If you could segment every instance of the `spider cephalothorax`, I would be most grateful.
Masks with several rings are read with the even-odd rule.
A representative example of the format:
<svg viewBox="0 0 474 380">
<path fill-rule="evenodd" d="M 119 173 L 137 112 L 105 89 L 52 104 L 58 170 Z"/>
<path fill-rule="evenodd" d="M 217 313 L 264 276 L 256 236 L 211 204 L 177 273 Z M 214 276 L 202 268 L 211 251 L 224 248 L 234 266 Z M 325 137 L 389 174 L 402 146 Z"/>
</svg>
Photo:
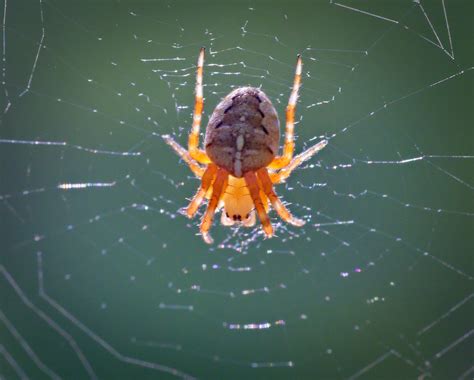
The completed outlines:
<svg viewBox="0 0 474 380">
<path fill-rule="evenodd" d="M 162 136 L 165 140 L 202 180 L 200 188 L 186 209 L 186 214 L 192 218 L 205 198 L 209 199 L 208 207 L 203 217 L 200 230 L 206 243 L 212 242 L 209 232 L 216 209 L 223 207 L 221 221 L 223 225 L 232 225 L 239 222 L 246 226 L 251 226 L 255 224 L 254 210 L 256 210 L 266 236 L 271 237 L 274 231 L 267 214 L 270 202 L 280 217 L 287 222 L 296 226 L 304 225 L 304 221 L 294 218 L 275 193 L 272 185 L 283 182 L 295 168 L 326 146 L 327 141 L 323 140 L 293 158 L 294 144 L 294 113 L 301 79 L 302 63 L 300 55 L 298 57 L 293 87 L 286 113 L 286 128 L 283 155 L 278 156 L 279 140 L 279 121 L 277 113 L 268 97 L 260 89 L 251 87 L 240 87 L 230 93 L 217 105 L 206 128 L 205 151 L 199 149 L 199 134 L 203 103 L 202 78 L 204 58 L 204 48 L 201 49 L 198 61 L 196 84 L 196 96 L 192 129 L 188 140 L 188 152 L 168 135 Z"/>
</svg>

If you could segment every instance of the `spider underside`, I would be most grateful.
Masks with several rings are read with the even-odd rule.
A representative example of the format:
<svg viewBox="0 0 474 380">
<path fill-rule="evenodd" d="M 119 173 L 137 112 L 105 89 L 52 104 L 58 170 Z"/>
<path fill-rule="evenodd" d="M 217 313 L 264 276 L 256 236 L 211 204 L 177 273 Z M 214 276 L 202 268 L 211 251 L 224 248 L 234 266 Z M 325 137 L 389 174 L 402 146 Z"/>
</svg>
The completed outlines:
<svg viewBox="0 0 474 380">
<path fill-rule="evenodd" d="M 208 205 L 201 222 L 200 230 L 205 242 L 209 244 L 213 241 L 209 233 L 216 210 L 223 208 L 221 219 L 222 224 L 227 226 L 240 223 L 245 226 L 255 225 L 255 210 L 261 222 L 265 235 L 270 238 L 273 234 L 273 228 L 268 216 L 269 202 L 283 220 L 295 226 L 302 226 L 304 221 L 294 217 L 275 193 L 272 185 L 284 182 L 295 168 L 309 159 L 327 145 L 327 140 L 323 140 L 294 157 L 294 119 L 296 103 L 301 80 L 302 64 L 301 55 L 298 56 L 293 86 L 286 112 L 285 138 L 282 155 L 277 155 L 279 146 L 279 121 L 277 113 L 270 100 L 262 90 L 252 87 L 240 87 L 230 93 L 217 105 L 210 118 L 206 131 L 204 144 L 205 150 L 199 149 L 199 136 L 203 105 L 203 90 L 202 81 L 205 48 L 201 48 L 197 66 L 194 113 L 192 127 L 188 141 L 188 151 L 167 135 L 162 135 L 164 139 L 187 164 L 196 176 L 201 179 L 201 186 L 187 207 L 185 213 L 191 219 L 205 199 L 208 199 Z"/>
</svg>

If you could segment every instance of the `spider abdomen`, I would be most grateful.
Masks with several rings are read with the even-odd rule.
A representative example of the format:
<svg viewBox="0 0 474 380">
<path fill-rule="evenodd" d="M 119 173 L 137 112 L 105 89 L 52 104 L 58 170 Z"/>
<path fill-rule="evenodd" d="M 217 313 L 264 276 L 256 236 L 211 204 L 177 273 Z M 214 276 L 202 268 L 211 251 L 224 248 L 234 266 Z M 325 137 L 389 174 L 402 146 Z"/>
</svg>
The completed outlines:
<svg viewBox="0 0 474 380">
<path fill-rule="evenodd" d="M 279 144 L 279 120 L 275 109 L 270 100 L 263 91 L 257 88 L 249 87 L 241 87 L 231 92 L 218 104 L 210 118 L 206 131 L 205 144 L 206 151 L 212 161 L 217 165 L 225 169 L 232 175 L 239 178 L 249 171 L 255 171 L 268 165 L 273 159 L 277 153 Z"/>
</svg>

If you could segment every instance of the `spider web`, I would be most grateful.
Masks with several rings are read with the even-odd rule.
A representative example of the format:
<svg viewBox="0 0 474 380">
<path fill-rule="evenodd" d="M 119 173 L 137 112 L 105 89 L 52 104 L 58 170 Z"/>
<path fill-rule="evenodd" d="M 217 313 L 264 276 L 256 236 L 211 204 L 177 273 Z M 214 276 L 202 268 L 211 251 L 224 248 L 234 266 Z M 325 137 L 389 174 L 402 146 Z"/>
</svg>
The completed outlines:
<svg viewBox="0 0 474 380">
<path fill-rule="evenodd" d="M 337 1 L 280 3 L 270 8 L 263 2 L 193 5 L 173 1 L 154 5 L 118 2 L 3 1 L 1 121 L 0 128 L 0 229 L 2 239 L 0 261 L 0 378 L 250 378 L 399 379 L 412 378 L 467 379 L 473 377 L 473 265 L 473 89 L 472 8 L 468 1 Z M 254 228 L 225 228 L 215 222 L 212 231 L 216 244 L 208 247 L 197 234 L 200 219 L 188 220 L 179 213 L 200 184 L 160 137 L 169 133 L 184 146 L 192 120 L 195 63 L 200 45 L 208 47 L 204 75 L 205 106 L 204 127 L 215 104 L 232 89 L 244 85 L 261 86 L 282 116 L 291 89 L 296 53 L 304 54 L 304 76 L 297 109 L 296 153 L 326 137 L 329 145 L 276 189 L 295 215 L 307 221 L 301 229 L 283 224 L 272 214 L 277 237 L 265 241 L 258 225 Z"/>
</svg>

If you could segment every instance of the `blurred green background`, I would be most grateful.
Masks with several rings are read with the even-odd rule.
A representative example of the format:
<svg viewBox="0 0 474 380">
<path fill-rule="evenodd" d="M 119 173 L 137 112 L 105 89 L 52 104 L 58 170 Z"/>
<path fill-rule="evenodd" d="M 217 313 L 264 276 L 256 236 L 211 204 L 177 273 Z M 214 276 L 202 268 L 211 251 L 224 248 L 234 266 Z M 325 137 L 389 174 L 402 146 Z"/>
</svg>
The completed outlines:
<svg viewBox="0 0 474 380">
<path fill-rule="evenodd" d="M 464 379 L 473 378 L 473 144 L 473 6 L 471 1 L 282 1 L 184 2 L 3 0 L 3 23 L 0 147 L 0 378 L 135 379 L 189 377 L 212 379 Z M 215 104 L 236 86 L 262 86 L 283 118 L 292 82 L 296 53 L 304 55 L 304 76 L 297 112 L 297 152 L 325 137 L 330 144 L 277 190 L 294 213 L 308 222 L 300 229 L 282 224 L 272 212 L 277 237 L 264 240 L 258 225 L 252 229 L 229 229 L 216 221 L 212 231 L 216 244 L 207 247 L 198 234 L 199 218 L 189 221 L 179 213 L 200 184 L 160 137 L 169 133 L 184 146 L 192 119 L 195 63 L 200 46 L 206 46 L 204 127 Z"/>
</svg>

